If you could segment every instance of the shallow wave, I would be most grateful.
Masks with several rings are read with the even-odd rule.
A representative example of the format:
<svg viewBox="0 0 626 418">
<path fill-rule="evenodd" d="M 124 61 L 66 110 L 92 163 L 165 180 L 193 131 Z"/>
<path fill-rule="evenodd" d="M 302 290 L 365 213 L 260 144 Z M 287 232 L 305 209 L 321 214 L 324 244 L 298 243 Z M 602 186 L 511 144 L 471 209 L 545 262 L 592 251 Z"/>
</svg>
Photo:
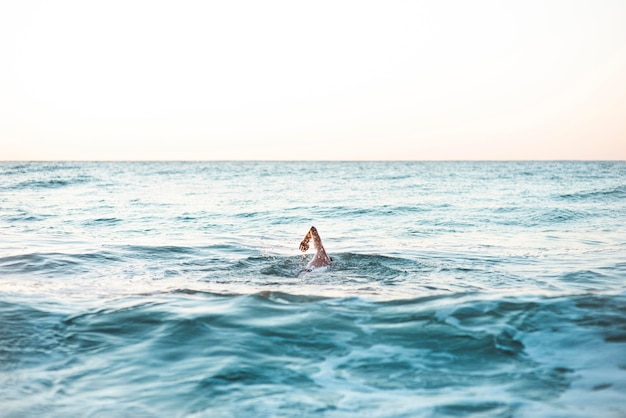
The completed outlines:
<svg viewBox="0 0 626 418">
<path fill-rule="evenodd" d="M 335 277 L 349 280 L 352 275 L 357 274 L 361 277 L 365 276 L 377 281 L 382 281 L 396 277 L 404 272 L 406 268 L 414 267 L 419 264 L 409 259 L 385 256 L 350 253 L 332 254 L 332 264 L 328 269 L 319 270 L 324 272 L 324 280 L 330 282 Z M 308 259 L 300 256 L 252 256 L 238 260 L 226 268 L 241 275 L 254 277 L 256 274 L 291 278 L 299 276 L 305 266 Z"/>
<path fill-rule="evenodd" d="M 18 209 L 10 213 L 4 213 L 1 217 L 4 221 L 12 223 L 31 222 L 38 222 L 45 221 L 49 219 L 55 215 L 36 213 L 23 209 Z"/>
<path fill-rule="evenodd" d="M 105 251 L 99 252 L 77 253 L 35 252 L 31 253 L 0 257 L 0 273 L 5 274 L 53 273 L 59 276 L 64 276 L 78 272 L 85 272 L 92 268 L 98 268 L 98 266 L 112 262 L 118 262 L 122 260 L 115 255 Z"/>
<path fill-rule="evenodd" d="M 560 223 L 578 221 L 585 219 L 594 217 L 595 215 L 590 212 L 578 209 L 560 208 L 552 208 L 546 209 L 536 210 L 524 219 L 522 221 L 523 224 L 527 226 L 553 226 Z"/>
<path fill-rule="evenodd" d="M 591 190 L 581 191 L 573 193 L 569 193 L 558 195 L 562 199 L 571 201 L 592 200 L 601 200 L 626 199 L 626 185 L 620 185 L 620 186 L 595 190 Z"/>
<path fill-rule="evenodd" d="M 365 207 L 343 206 L 321 206 L 312 209 L 316 215 L 321 216 L 346 217 L 360 217 L 365 216 L 380 217 L 395 216 L 401 214 L 416 214 L 435 211 L 450 206 L 446 204 L 437 204 L 393 205 L 386 205 L 377 205 L 373 206 L 369 205 Z"/>
<path fill-rule="evenodd" d="M 483 414 L 481 416 L 566 414 L 572 416 L 588 414 L 579 405 L 601 390 L 608 399 L 621 399 L 621 388 L 626 382 L 626 364 L 620 355 L 626 347 L 626 295 L 547 298 L 503 299 L 467 294 L 378 302 L 354 298 L 326 298 L 265 291 L 249 295 L 220 295 L 181 289 L 170 293 L 108 302 L 106 306 L 66 315 L 7 302 L 0 303 L 0 365 L 14 374 L 0 376 L 4 412 L 17 415 L 45 409 L 53 416 L 103 413 L 126 414 L 133 412 L 153 417 L 165 414 L 236 415 L 340 415 L 415 416 Z M 601 375 L 587 373 L 590 362 L 604 371 Z M 594 412 L 608 411 L 608 406 L 594 405 Z M 578 400 L 570 405 L 570 391 Z"/>
<path fill-rule="evenodd" d="M 193 254 L 198 252 L 197 248 L 189 246 L 163 245 L 156 245 L 152 246 L 148 245 L 129 245 L 124 247 L 128 253 L 139 256 L 146 256 L 150 257 L 155 256 L 170 256 L 178 254 Z"/>
<path fill-rule="evenodd" d="M 228 293 L 230 288 L 242 293 L 250 293 L 265 289 L 297 293 L 315 293 L 334 296 L 349 295 L 374 297 L 381 300 L 436 294 L 444 294 L 491 289 L 528 291 L 528 278 L 514 269 L 530 269 L 537 262 L 527 257 L 496 257 L 470 251 L 440 252 L 416 252 L 413 257 L 345 252 L 331 254 L 334 263 L 329 267 L 306 272 L 305 267 L 310 257 L 261 254 L 257 251 L 233 244 L 217 244 L 206 246 L 150 245 L 104 245 L 97 249 L 90 248 L 74 252 L 36 252 L 0 257 L 0 274 L 5 274 L 7 288 L 30 293 L 36 290 L 76 295 L 111 297 L 182 287 L 187 287 Z M 560 288 L 574 290 L 594 289 L 603 286 L 620 287 L 620 279 L 614 273 L 620 266 L 609 266 L 605 277 L 602 282 L 590 283 L 559 278 Z M 9 279 L 12 274 L 24 277 L 19 282 Z M 546 290 L 554 289 L 554 282 L 544 284 Z M 539 282 L 535 277 L 531 284 L 537 288 Z"/>
<path fill-rule="evenodd" d="M 107 226 L 111 226 L 122 223 L 123 221 L 122 219 L 113 217 L 100 217 L 102 218 L 97 218 L 89 220 L 84 222 L 84 226 L 88 227 Z"/>
<path fill-rule="evenodd" d="M 89 176 L 79 176 L 75 177 L 62 179 L 58 178 L 39 180 L 27 180 L 13 185 L 12 189 L 19 189 L 17 190 L 26 189 L 32 190 L 43 189 L 53 189 L 60 188 L 82 184 L 89 183 L 94 179 Z"/>
<path fill-rule="evenodd" d="M 85 163 L 59 162 L 0 162 L 0 166 L 3 170 L 2 174 L 11 175 L 16 175 L 32 173 L 52 173 L 56 171 L 74 170 L 85 166 Z"/>
</svg>

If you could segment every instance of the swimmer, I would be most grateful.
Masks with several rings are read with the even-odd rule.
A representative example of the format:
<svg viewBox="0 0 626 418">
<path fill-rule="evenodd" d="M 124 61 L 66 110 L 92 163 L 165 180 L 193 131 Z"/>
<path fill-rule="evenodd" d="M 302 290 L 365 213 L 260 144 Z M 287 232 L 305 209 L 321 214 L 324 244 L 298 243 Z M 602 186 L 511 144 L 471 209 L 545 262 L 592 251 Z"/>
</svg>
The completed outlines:
<svg viewBox="0 0 626 418">
<path fill-rule="evenodd" d="M 320 237 L 316 228 L 312 226 L 303 239 L 299 246 L 300 250 L 304 253 L 309 249 L 309 243 L 311 239 L 313 239 L 313 243 L 316 253 L 311 261 L 307 265 L 307 271 L 311 271 L 311 269 L 316 268 L 327 266 L 331 265 L 331 259 L 326 253 L 324 248 Z"/>
</svg>

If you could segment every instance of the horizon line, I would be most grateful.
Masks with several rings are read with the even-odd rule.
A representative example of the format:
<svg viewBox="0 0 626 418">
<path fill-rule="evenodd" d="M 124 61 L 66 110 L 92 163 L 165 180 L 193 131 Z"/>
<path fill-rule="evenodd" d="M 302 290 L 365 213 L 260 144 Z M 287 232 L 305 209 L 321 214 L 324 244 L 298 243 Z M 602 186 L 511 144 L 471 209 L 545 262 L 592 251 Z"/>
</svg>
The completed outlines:
<svg viewBox="0 0 626 418">
<path fill-rule="evenodd" d="M 422 159 L 388 159 L 384 160 L 366 159 L 312 159 L 308 160 L 288 159 L 182 159 L 148 159 L 144 160 L 138 159 L 118 159 L 106 160 L 86 159 L 82 160 L 78 159 L 38 159 L 28 160 L 0 160 L 0 163 L 47 163 L 56 162 L 79 163 L 141 163 L 158 162 L 163 163 L 167 162 L 178 163 L 188 162 L 192 163 L 235 162 L 284 162 L 288 163 L 325 162 L 333 163 L 366 162 L 467 162 L 626 162 L 626 159 Z"/>
</svg>

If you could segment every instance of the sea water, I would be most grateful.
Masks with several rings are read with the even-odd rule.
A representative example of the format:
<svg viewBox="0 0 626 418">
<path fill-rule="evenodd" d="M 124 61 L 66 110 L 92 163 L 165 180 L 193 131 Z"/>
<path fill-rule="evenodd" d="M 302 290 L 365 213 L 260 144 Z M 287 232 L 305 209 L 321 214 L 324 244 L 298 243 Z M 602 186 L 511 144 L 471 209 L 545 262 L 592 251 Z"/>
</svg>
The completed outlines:
<svg viewBox="0 0 626 418">
<path fill-rule="evenodd" d="M 379 417 L 577 417 L 626 417 L 626 162 L 126 162 L 120 163 L 0 162 L 0 417 L 151 417 L 174 416 L 223 417 L 278 416 Z M 333 262 L 330 268 L 297 275 L 313 254 L 302 255 L 297 247 L 311 225 L 315 225 Z"/>
</svg>

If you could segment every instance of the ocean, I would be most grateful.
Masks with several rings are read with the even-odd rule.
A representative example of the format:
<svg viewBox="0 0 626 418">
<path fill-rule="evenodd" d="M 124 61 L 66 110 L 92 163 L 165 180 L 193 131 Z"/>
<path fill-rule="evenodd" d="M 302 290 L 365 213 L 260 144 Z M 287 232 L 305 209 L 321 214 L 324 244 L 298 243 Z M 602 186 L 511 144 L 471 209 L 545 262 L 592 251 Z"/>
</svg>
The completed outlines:
<svg viewBox="0 0 626 418">
<path fill-rule="evenodd" d="M 0 417 L 622 417 L 626 417 L 626 162 L 562 162 L 0 162 Z M 298 275 L 314 252 L 300 253 L 299 244 L 312 224 L 317 227 L 333 265 Z"/>
</svg>

